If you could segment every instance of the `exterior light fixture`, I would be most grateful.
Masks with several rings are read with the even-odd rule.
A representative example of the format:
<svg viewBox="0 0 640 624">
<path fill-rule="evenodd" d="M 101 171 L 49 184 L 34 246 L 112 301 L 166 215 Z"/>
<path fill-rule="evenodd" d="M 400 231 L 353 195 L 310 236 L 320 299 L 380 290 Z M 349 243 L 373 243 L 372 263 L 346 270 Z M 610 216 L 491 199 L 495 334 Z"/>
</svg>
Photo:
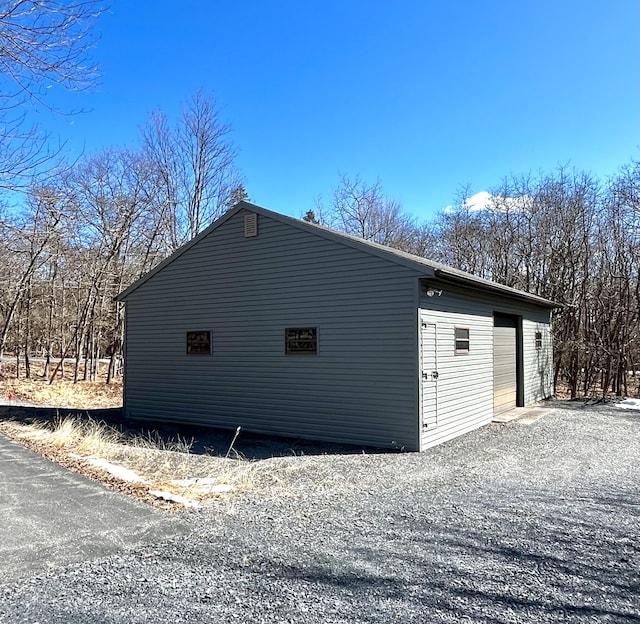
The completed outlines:
<svg viewBox="0 0 640 624">
<path fill-rule="evenodd" d="M 437 290 L 431 287 L 426 290 L 426 294 L 428 297 L 432 297 L 436 295 L 441 296 L 443 291 L 441 290 Z"/>
</svg>

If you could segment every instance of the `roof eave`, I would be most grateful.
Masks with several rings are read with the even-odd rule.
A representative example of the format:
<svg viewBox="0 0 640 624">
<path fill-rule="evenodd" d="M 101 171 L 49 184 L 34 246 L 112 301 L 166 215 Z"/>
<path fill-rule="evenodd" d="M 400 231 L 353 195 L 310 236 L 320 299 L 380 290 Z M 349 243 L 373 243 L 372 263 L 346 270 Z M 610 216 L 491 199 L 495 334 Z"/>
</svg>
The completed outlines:
<svg viewBox="0 0 640 624">
<path fill-rule="evenodd" d="M 242 201 L 215 221 L 203 231 L 149 271 L 116 297 L 116 301 L 125 301 L 129 295 L 164 268 L 242 209 L 247 209 L 288 224 L 294 227 L 360 250 L 410 268 L 422 275 L 422 279 L 436 279 L 462 285 L 480 292 L 489 292 L 550 309 L 556 309 L 564 307 L 555 302 L 453 269 L 426 259 L 395 250 L 348 235 L 277 213 L 247 201 Z"/>
<path fill-rule="evenodd" d="M 549 309 L 558 309 L 563 307 L 562 304 L 549 300 L 539 296 L 515 289 L 493 282 L 479 278 L 476 279 L 464 277 L 452 272 L 437 267 L 434 272 L 436 278 L 444 282 L 459 284 L 477 291 L 488 292 L 501 295 L 508 298 L 526 302 Z"/>
</svg>

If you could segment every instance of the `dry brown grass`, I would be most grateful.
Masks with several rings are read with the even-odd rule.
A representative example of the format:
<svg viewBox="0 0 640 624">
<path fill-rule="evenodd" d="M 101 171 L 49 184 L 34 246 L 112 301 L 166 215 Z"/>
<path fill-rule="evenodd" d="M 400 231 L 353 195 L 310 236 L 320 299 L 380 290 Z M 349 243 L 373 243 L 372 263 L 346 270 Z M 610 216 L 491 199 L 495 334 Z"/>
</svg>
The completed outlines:
<svg viewBox="0 0 640 624">
<path fill-rule="evenodd" d="M 103 382 L 79 382 L 75 384 L 68 381 L 61 381 L 50 385 L 45 380 L 3 380 L 0 387 L 5 397 L 11 393 L 16 401 L 26 402 L 44 406 L 77 408 L 81 409 L 98 408 L 122 407 L 122 384 L 117 382 L 108 385 Z"/>
<path fill-rule="evenodd" d="M 71 416 L 67 416 L 51 422 L 45 421 L 28 423 L 11 421 L 0 422 L 0 430 L 16 440 L 58 462 L 95 477 L 96 473 L 105 472 L 108 484 L 113 485 L 114 477 L 126 483 L 128 479 L 121 479 L 110 471 L 111 466 L 98 465 L 96 470 L 96 460 L 102 460 L 116 467 L 123 467 L 136 473 L 146 489 L 160 489 L 179 494 L 189 488 L 172 486 L 171 480 L 191 478 L 196 456 L 189 454 L 190 442 L 179 438 L 168 442 L 151 434 L 146 436 L 126 434 L 105 422 Z M 192 501 L 201 497 L 191 496 Z"/>
<path fill-rule="evenodd" d="M 318 462 L 316 458 L 290 457 L 251 461 L 236 457 L 230 458 L 189 453 L 192 441 L 177 438 L 167 442 L 159 437 L 124 434 L 120 430 L 101 421 L 68 416 L 54 421 L 30 423 L 11 421 L 0 421 L 0 431 L 28 447 L 62 465 L 100 481 L 112 488 L 165 508 L 176 506 L 149 493 L 159 490 L 185 499 L 185 504 L 200 504 L 215 501 L 233 502 L 235 496 L 252 492 L 268 493 L 287 496 L 292 493 L 292 485 L 303 483 L 306 491 L 345 486 L 342 475 L 332 469 L 330 462 Z M 111 467 L 94 463 L 98 459 L 134 472 L 140 478 L 140 482 L 127 481 L 110 471 Z"/>
<path fill-rule="evenodd" d="M 106 385 L 106 370 L 103 366 L 96 382 L 80 381 L 73 384 L 73 368 L 70 364 L 65 367 L 65 376 L 58 375 L 52 385 L 48 378 L 44 378 L 41 364 L 32 365 L 32 371 L 31 379 L 17 378 L 15 362 L 4 361 L 2 365 L 2 372 L 0 376 L 0 392 L 4 398 L 11 394 L 15 401 L 31 403 L 42 406 L 77 408 L 81 409 L 112 408 L 122 406 L 122 380 L 118 378 Z M 22 365 L 19 373 L 24 374 L 24 369 Z"/>
<path fill-rule="evenodd" d="M 296 489 L 308 492 L 345 487 L 344 475 L 333 464 L 314 457 L 288 457 L 249 461 L 232 452 L 226 457 L 190 453 L 191 441 L 177 438 L 168 442 L 155 433 L 132 435 L 104 422 L 82 417 L 64 416 L 55 420 L 32 423 L 0 419 L 0 431 L 49 459 L 101 482 L 109 487 L 165 508 L 175 508 L 175 504 L 156 498 L 149 491 L 160 490 L 200 503 L 214 500 L 232 504 L 235 496 L 250 492 L 287 496 Z M 82 409 L 110 408 L 122 406 L 122 382 L 105 385 L 103 372 L 101 381 L 72 383 L 72 366 L 67 367 L 66 376 L 50 385 L 40 370 L 32 366 L 32 379 L 15 379 L 15 366 L 4 362 L 0 383 L 0 391 L 6 397 L 10 392 L 16 402 L 25 402 L 40 406 Z M 129 482 L 109 472 L 104 464 L 96 466 L 95 460 L 102 460 L 135 472 L 142 482 Z"/>
</svg>

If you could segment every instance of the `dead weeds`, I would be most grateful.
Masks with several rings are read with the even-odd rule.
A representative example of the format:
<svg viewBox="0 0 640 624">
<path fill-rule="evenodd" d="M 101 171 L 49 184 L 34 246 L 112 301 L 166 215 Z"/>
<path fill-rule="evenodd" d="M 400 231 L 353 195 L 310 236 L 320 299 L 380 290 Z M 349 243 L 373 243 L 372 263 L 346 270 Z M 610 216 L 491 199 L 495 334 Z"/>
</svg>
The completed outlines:
<svg viewBox="0 0 640 624">
<path fill-rule="evenodd" d="M 19 370 L 15 361 L 3 361 L 0 376 L 0 394 L 5 398 L 11 396 L 12 400 L 41 406 L 74 408 L 79 409 L 100 409 L 121 407 L 123 399 L 122 379 L 118 377 L 106 384 L 106 368 L 103 364 L 97 376 L 98 381 L 83 381 L 84 368 L 79 368 L 80 380 L 74 383 L 73 378 L 73 368 L 71 364 L 67 364 L 64 371 L 60 371 L 51 384 L 49 377 L 44 375 L 43 364 L 39 362 L 31 366 L 31 375 L 29 379 L 23 377 L 24 369 L 22 364 Z"/>
<path fill-rule="evenodd" d="M 70 469 L 100 481 L 109 487 L 166 508 L 168 498 L 185 506 L 193 506 L 210 498 L 219 498 L 220 494 L 231 492 L 246 492 L 254 487 L 254 479 L 249 478 L 249 462 L 239 463 L 235 460 L 190 454 L 190 442 L 178 439 L 169 443 L 149 436 L 129 435 L 104 422 L 68 416 L 52 422 L 45 421 L 30 423 L 11 421 L 0 421 L 0 431 L 38 453 Z M 165 493 L 166 497 L 150 494 L 154 491 Z"/>
<path fill-rule="evenodd" d="M 301 484 L 307 493 L 345 485 L 342 475 L 331 468 L 331 463 L 312 457 L 277 457 L 252 461 L 238 456 L 231 447 L 226 457 L 191 453 L 191 441 L 179 438 L 167 441 L 153 435 L 130 435 L 102 421 L 68 416 L 53 421 L 27 422 L 0 419 L 0 432 L 47 458 L 69 469 L 99 481 L 109 488 L 132 496 L 152 505 L 167 509 L 198 506 L 216 502 L 232 504 L 236 496 L 254 492 L 287 496 L 293 493 L 292 486 L 297 483 L 299 489 Z"/>
<path fill-rule="evenodd" d="M 37 422 L 25 420 L 0 420 L 0 431 L 28 448 L 65 467 L 102 483 L 107 487 L 163 508 L 173 509 L 219 501 L 232 504 L 235 496 L 253 492 L 286 496 L 296 489 L 308 492 L 345 487 L 343 475 L 322 458 L 303 456 L 275 457 L 249 461 L 236 453 L 233 445 L 239 432 L 230 435 L 230 443 L 226 455 L 191 453 L 192 440 L 177 437 L 168 441 L 155 432 L 127 434 L 117 426 L 85 416 L 64 416 L 64 408 L 87 410 L 122 407 L 122 383 L 84 382 L 72 383 L 70 366 L 66 367 L 65 376 L 52 384 L 40 373 L 29 379 L 16 379 L 14 367 L 4 362 L 0 383 L 0 391 L 17 403 L 22 402 L 41 407 L 60 407 L 61 418 Z"/>
</svg>

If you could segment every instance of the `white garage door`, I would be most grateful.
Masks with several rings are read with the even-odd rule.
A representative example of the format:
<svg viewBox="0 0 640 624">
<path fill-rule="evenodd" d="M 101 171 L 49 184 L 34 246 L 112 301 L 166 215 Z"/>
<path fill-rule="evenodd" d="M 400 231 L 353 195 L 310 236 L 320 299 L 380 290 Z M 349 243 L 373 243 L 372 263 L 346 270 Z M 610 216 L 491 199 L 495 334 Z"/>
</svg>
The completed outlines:
<svg viewBox="0 0 640 624">
<path fill-rule="evenodd" d="M 498 414 L 507 411 L 516 407 L 517 398 L 516 319 L 514 318 L 496 316 L 494 326 L 494 413 Z"/>
</svg>

